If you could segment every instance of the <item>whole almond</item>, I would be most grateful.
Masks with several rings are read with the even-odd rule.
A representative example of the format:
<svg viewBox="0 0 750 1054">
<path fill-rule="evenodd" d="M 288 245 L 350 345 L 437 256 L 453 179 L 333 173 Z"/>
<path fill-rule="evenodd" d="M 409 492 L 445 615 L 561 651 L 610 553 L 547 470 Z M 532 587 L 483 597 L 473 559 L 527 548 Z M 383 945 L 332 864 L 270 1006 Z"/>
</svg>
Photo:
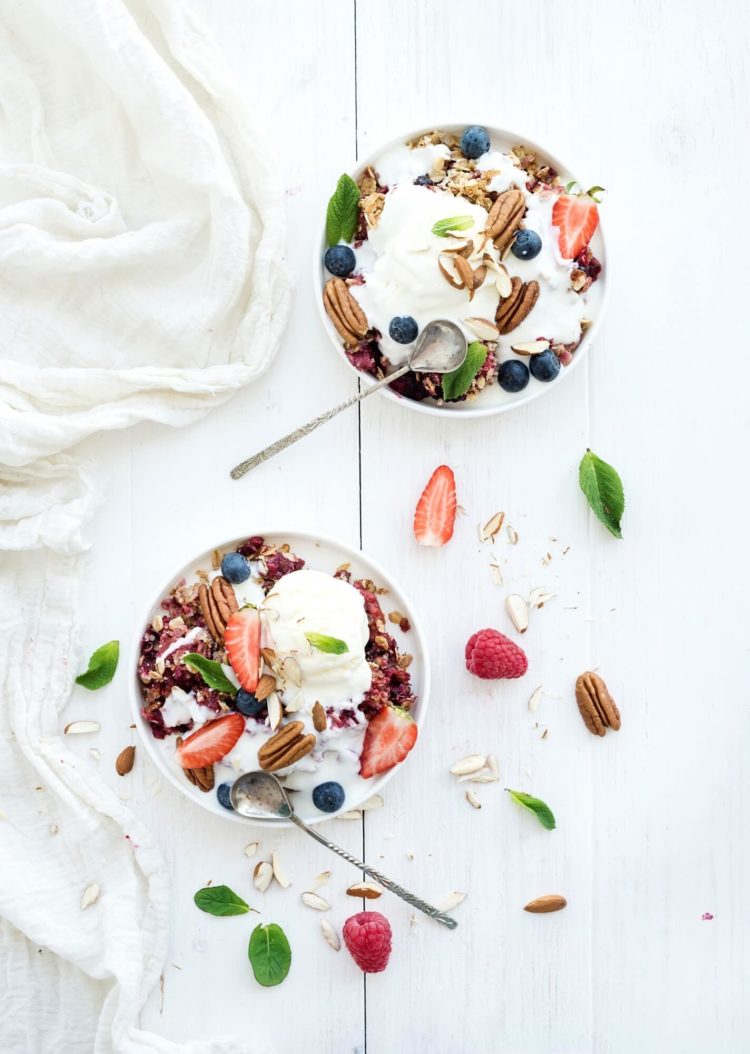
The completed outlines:
<svg viewBox="0 0 750 1054">
<path fill-rule="evenodd" d="M 362 881 L 354 884 L 346 889 L 346 894 L 350 896 L 368 899 L 375 899 L 381 896 L 383 891 L 379 885 L 373 882 Z"/>
<path fill-rule="evenodd" d="M 115 766 L 118 775 L 123 776 L 129 773 L 133 768 L 135 756 L 135 746 L 130 745 L 124 748 L 117 757 Z"/>
<path fill-rule="evenodd" d="M 276 688 L 276 681 L 274 677 L 269 674 L 264 674 L 259 680 L 255 693 L 255 697 L 259 702 L 267 699 Z"/>
<path fill-rule="evenodd" d="M 566 907 L 567 903 L 566 899 L 561 895 L 544 895 L 529 902 L 524 908 L 525 911 L 532 913 L 546 913 L 558 911 Z"/>
<path fill-rule="evenodd" d="M 324 708 L 320 702 L 316 701 L 312 709 L 312 715 L 313 725 L 316 731 L 321 732 L 326 730 L 327 726 L 327 716 Z"/>
</svg>

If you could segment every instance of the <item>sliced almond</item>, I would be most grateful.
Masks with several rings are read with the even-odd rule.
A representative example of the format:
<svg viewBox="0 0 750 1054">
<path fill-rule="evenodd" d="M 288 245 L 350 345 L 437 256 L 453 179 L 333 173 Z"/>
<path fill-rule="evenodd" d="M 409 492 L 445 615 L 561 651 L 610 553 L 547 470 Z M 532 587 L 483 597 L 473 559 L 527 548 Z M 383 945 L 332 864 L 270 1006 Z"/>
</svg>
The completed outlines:
<svg viewBox="0 0 750 1054">
<path fill-rule="evenodd" d="M 534 691 L 528 701 L 528 708 L 530 712 L 535 712 L 539 706 L 544 693 L 543 686 L 539 685 Z"/>
<path fill-rule="evenodd" d="M 97 762 L 101 759 L 101 755 L 100 751 L 96 748 L 89 748 L 89 753 L 92 758 Z"/>
<path fill-rule="evenodd" d="M 547 602 L 552 599 L 558 594 L 555 593 L 547 592 L 541 588 L 537 587 L 531 592 L 528 603 L 530 608 L 540 608 Z"/>
<path fill-rule="evenodd" d="M 480 534 L 481 541 L 494 540 L 501 529 L 504 521 L 505 516 L 505 512 L 498 512 L 492 516 L 482 528 Z"/>
<path fill-rule="evenodd" d="M 527 356 L 532 356 L 540 354 L 549 349 L 550 345 L 548 340 L 539 339 L 534 341 L 520 343 L 511 345 L 512 350 L 518 355 Z"/>
<path fill-rule="evenodd" d="M 487 768 L 472 776 L 463 778 L 463 779 L 475 784 L 485 784 L 498 782 L 499 777 L 495 775 Z"/>
<path fill-rule="evenodd" d="M 466 899 L 466 893 L 454 891 L 435 905 L 441 912 L 447 912 L 460 905 Z"/>
<path fill-rule="evenodd" d="M 505 604 L 506 610 L 514 626 L 519 633 L 524 633 L 528 627 L 528 606 L 526 601 L 518 594 L 510 594 L 506 597 Z"/>
<path fill-rule="evenodd" d="M 362 817 L 362 812 L 358 810 L 350 810 L 343 813 L 338 814 L 337 819 L 352 820 L 360 820 Z"/>
<path fill-rule="evenodd" d="M 376 899 L 382 895 L 383 889 L 378 884 L 373 882 L 362 881 L 353 884 L 345 890 L 348 896 L 357 897 L 368 899 Z"/>
<path fill-rule="evenodd" d="M 288 656 L 283 662 L 281 668 L 282 676 L 294 686 L 300 688 L 302 684 L 302 677 L 300 664 L 297 659 L 292 656 Z"/>
<path fill-rule="evenodd" d="M 359 810 L 364 811 L 370 811 L 382 807 L 384 803 L 383 797 L 377 793 L 369 798 L 359 806 Z"/>
<path fill-rule="evenodd" d="M 531 913 L 545 913 L 557 911 L 566 907 L 567 903 L 566 898 L 561 895 L 544 895 L 533 900 L 524 906 L 524 910 Z"/>
<path fill-rule="evenodd" d="M 497 779 L 499 779 L 499 767 L 497 759 L 494 755 L 487 755 L 487 766 L 491 774 Z"/>
<path fill-rule="evenodd" d="M 100 887 L 97 882 L 93 882 L 85 887 L 82 894 L 80 904 L 80 909 L 85 910 L 96 902 L 100 895 Z"/>
<path fill-rule="evenodd" d="M 463 322 L 480 340 L 497 341 L 499 338 L 499 330 L 495 323 L 480 317 L 471 317 L 463 320 Z"/>
<path fill-rule="evenodd" d="M 498 264 L 497 269 L 496 285 L 500 295 L 503 299 L 507 298 L 512 293 L 512 286 L 511 279 L 507 270 L 503 264 Z"/>
<path fill-rule="evenodd" d="M 301 690 L 296 690 L 292 696 L 284 701 L 283 707 L 285 714 L 297 713 L 303 706 L 305 701 L 304 694 Z"/>
<path fill-rule="evenodd" d="M 136 747 L 131 745 L 124 748 L 117 757 L 115 765 L 117 774 L 123 776 L 131 772 L 134 764 Z"/>
<path fill-rule="evenodd" d="M 255 888 L 262 893 L 268 889 L 274 876 L 273 868 L 270 862 L 266 861 L 260 861 L 256 866 L 253 873 L 253 880 Z"/>
<path fill-rule="evenodd" d="M 291 881 L 281 863 L 278 853 L 274 850 L 271 855 L 271 863 L 274 878 L 282 888 L 287 888 L 291 885 Z"/>
<path fill-rule="evenodd" d="M 266 700 L 276 688 L 276 678 L 268 674 L 264 674 L 260 678 L 256 689 L 254 693 L 257 700 L 262 701 Z"/>
<path fill-rule="evenodd" d="M 454 271 L 453 275 L 446 267 L 443 262 L 444 253 L 438 257 L 438 266 L 443 276 L 453 288 L 459 290 L 464 288 L 464 283 L 458 279 Z M 452 258 L 448 257 L 451 268 L 454 262 Z"/>
<path fill-rule="evenodd" d="M 267 701 L 269 723 L 272 730 L 277 729 L 282 719 L 283 711 L 279 697 L 276 692 L 272 692 Z"/>
<path fill-rule="evenodd" d="M 100 731 L 100 726 L 98 722 L 90 720 L 78 720 L 70 723 L 65 726 L 63 731 L 65 735 L 78 734 L 88 734 L 95 733 Z"/>
<path fill-rule="evenodd" d="M 481 809 L 481 804 L 474 793 L 467 789 L 465 796 L 466 800 L 473 808 L 477 809 Z"/>
<path fill-rule="evenodd" d="M 518 534 L 514 528 L 509 524 L 507 528 L 508 539 L 512 545 L 516 545 L 518 541 Z"/>
<path fill-rule="evenodd" d="M 328 882 L 332 874 L 331 870 L 326 870 L 326 871 L 319 873 L 315 878 L 313 882 L 313 890 L 317 889 Z"/>
<path fill-rule="evenodd" d="M 243 850 L 245 857 L 253 857 L 257 853 L 259 846 L 259 842 L 255 841 L 247 844 Z"/>
<path fill-rule="evenodd" d="M 315 892 L 308 891 L 301 894 L 301 901 L 307 906 L 315 910 L 324 911 L 330 910 L 330 904 Z"/>
<path fill-rule="evenodd" d="M 450 773 L 457 776 L 465 776 L 479 771 L 485 767 L 487 759 L 485 755 L 475 754 L 466 757 L 456 762 L 450 769 Z"/>
<path fill-rule="evenodd" d="M 339 951 L 341 946 L 339 937 L 332 925 L 324 918 L 320 919 L 321 925 L 321 930 L 327 944 L 335 951 Z"/>
</svg>

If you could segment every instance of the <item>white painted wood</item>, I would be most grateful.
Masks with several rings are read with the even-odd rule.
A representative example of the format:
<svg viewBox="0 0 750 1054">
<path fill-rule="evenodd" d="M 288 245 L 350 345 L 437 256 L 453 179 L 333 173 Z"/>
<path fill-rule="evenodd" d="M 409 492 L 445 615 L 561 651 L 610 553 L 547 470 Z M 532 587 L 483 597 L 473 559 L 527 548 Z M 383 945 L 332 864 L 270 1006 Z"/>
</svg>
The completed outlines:
<svg viewBox="0 0 750 1054">
<path fill-rule="evenodd" d="M 319 917 L 297 899 L 315 873 L 331 865 L 331 920 L 338 924 L 358 905 L 343 896 L 346 866 L 292 831 L 275 841 L 294 879 L 292 889 L 255 895 L 241 847 L 253 837 L 200 815 L 159 780 L 140 752 L 133 776 L 118 782 L 113 759 L 132 734 L 122 680 L 95 697 L 76 694 L 65 717 L 98 716 L 102 770 L 157 832 L 174 877 L 174 930 L 162 1004 L 155 992 L 142 1023 L 176 1039 L 235 1033 L 288 1051 L 372 1053 L 615 1054 L 738 1054 L 750 1044 L 749 955 L 744 903 L 750 867 L 742 820 L 748 809 L 748 557 L 743 459 L 750 434 L 744 382 L 747 217 L 741 195 L 748 166 L 747 9 L 739 0 L 706 7 L 696 1 L 546 4 L 359 1 L 353 2 L 198 2 L 225 50 L 227 65 L 271 125 L 290 208 L 289 260 L 299 285 L 285 345 L 268 378 L 186 432 L 149 427 L 87 444 L 106 486 L 84 588 L 84 650 L 116 635 L 124 640 L 163 570 L 217 538 L 269 520 L 360 539 L 359 428 L 356 412 L 341 417 L 236 485 L 224 474 L 235 461 L 355 390 L 356 381 L 330 352 L 313 308 L 308 265 L 319 214 L 335 177 L 353 161 L 356 120 L 360 153 L 399 131 L 433 120 L 482 120 L 527 131 L 610 191 L 604 211 L 612 261 L 608 320 L 586 365 L 550 396 L 499 420 L 437 424 L 373 396 L 361 408 L 362 544 L 406 585 L 426 624 L 435 664 L 435 692 L 425 735 L 411 761 L 386 789 L 385 808 L 366 817 L 368 859 L 427 897 L 467 890 L 454 934 L 420 920 L 412 931 L 407 908 L 390 897 L 378 902 L 395 928 L 389 970 L 366 981 L 366 1035 L 362 978 L 344 951 L 335 955 L 319 936 Z M 503 609 L 504 593 L 549 585 L 559 596 L 535 613 L 523 640 L 531 666 L 525 679 L 493 689 L 470 678 L 461 663 L 464 640 L 484 624 L 513 633 Z M 282 988 L 263 992 L 252 982 L 244 951 L 252 922 L 198 915 L 191 896 L 208 878 L 229 883 L 289 932 L 294 968 Z M 419 551 L 409 532 L 414 503 L 430 472 L 442 461 L 454 466 L 465 513 L 448 548 Z M 576 482 L 577 463 L 587 444 L 620 468 L 628 495 L 624 542 L 616 542 L 589 516 Z M 585 732 L 571 694 L 577 673 L 598 665 L 623 711 L 623 731 L 600 742 Z M 474 750 L 496 752 L 502 783 L 476 788 L 483 809 L 472 810 L 447 770 L 454 759 Z M 532 791 L 554 807 L 559 829 L 549 834 L 506 798 L 503 785 Z M 479 545 L 475 526 L 501 508 L 519 533 L 519 544 Z M 528 916 L 523 903 L 548 891 L 565 893 L 570 906 L 558 915 Z M 362 848 L 361 824 L 337 820 L 329 833 L 355 852 Z M 492 584 L 490 552 L 503 560 L 505 589 Z M 535 715 L 526 702 L 538 683 L 546 694 Z"/>
</svg>

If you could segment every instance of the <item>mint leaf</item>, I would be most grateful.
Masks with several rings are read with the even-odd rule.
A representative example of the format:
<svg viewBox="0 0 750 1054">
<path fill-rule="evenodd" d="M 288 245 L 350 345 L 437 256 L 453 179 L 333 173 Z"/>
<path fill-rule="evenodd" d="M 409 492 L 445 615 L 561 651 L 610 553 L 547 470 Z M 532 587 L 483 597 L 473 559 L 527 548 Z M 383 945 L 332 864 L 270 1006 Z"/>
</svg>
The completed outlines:
<svg viewBox="0 0 750 1054">
<path fill-rule="evenodd" d="M 199 673 L 205 683 L 208 687 L 225 694 L 236 695 L 238 689 L 227 677 L 220 663 L 197 653 L 186 653 L 181 660 L 185 665 Z"/>
<path fill-rule="evenodd" d="M 215 887 L 205 887 L 196 892 L 194 896 L 194 901 L 198 908 L 207 913 L 217 916 L 231 916 L 244 914 L 251 910 L 246 902 L 225 885 L 220 885 Z"/>
<path fill-rule="evenodd" d="M 312 646 L 321 652 L 333 654 L 343 654 L 349 651 L 348 646 L 345 641 L 329 636 L 312 632 L 306 632 L 305 636 Z"/>
<path fill-rule="evenodd" d="M 469 344 L 464 362 L 455 370 L 443 376 L 442 381 L 442 387 L 443 395 L 446 400 L 454 400 L 464 395 L 469 389 L 477 373 L 485 363 L 489 349 L 482 343 L 477 341 Z"/>
<path fill-rule="evenodd" d="M 579 470 L 579 484 L 594 514 L 616 538 L 622 539 L 621 520 L 624 510 L 624 494 L 622 482 L 616 470 L 596 455 L 588 448 L 580 463 Z"/>
<path fill-rule="evenodd" d="M 328 245 L 333 246 L 341 241 L 348 242 L 352 240 L 358 226 L 360 193 L 359 187 L 349 175 L 343 174 L 340 178 L 334 193 L 329 200 L 326 216 L 326 233 Z"/>
<path fill-rule="evenodd" d="M 606 188 L 599 186 L 591 186 L 586 192 L 586 196 L 592 198 L 597 204 L 602 202 L 601 195 L 606 192 Z"/>
<path fill-rule="evenodd" d="M 119 641 L 115 640 L 107 643 L 96 649 L 89 660 L 88 669 L 77 677 L 74 682 L 91 691 L 98 690 L 111 682 L 115 674 L 119 659 Z"/>
<path fill-rule="evenodd" d="M 542 826 L 548 830 L 554 830 L 556 825 L 554 816 L 551 810 L 543 801 L 523 792 L 506 789 L 514 801 L 530 811 L 535 815 Z"/>
<path fill-rule="evenodd" d="M 272 987 L 281 983 L 287 976 L 291 962 L 291 951 L 289 943 L 282 929 L 276 924 L 271 923 L 264 926 L 259 924 L 252 932 L 248 949 L 248 955 L 256 981 L 264 987 Z"/>
<path fill-rule="evenodd" d="M 461 231 L 469 229 L 473 225 L 474 221 L 473 217 L 469 215 L 460 215 L 457 216 L 445 218 L 436 222 L 432 228 L 432 233 L 440 237 L 447 237 L 449 233 L 456 231 Z"/>
</svg>

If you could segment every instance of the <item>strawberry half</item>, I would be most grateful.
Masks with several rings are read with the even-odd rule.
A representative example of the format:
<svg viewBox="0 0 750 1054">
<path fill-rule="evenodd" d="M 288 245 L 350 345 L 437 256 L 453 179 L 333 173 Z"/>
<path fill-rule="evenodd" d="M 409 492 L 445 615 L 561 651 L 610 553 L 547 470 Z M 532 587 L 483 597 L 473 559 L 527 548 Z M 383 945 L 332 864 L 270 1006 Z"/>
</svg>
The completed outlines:
<svg viewBox="0 0 750 1054">
<path fill-rule="evenodd" d="M 417 726 L 407 710 L 393 706 L 386 706 L 368 722 L 360 760 L 360 775 L 365 779 L 386 771 L 404 760 L 416 742 L 418 733 Z"/>
<path fill-rule="evenodd" d="M 229 753 L 239 740 L 246 727 L 244 715 L 234 712 L 211 721 L 187 738 L 176 751 L 176 759 L 179 765 L 186 769 L 207 767 L 219 761 Z"/>
<path fill-rule="evenodd" d="M 224 644 L 230 664 L 236 675 L 242 688 L 251 693 L 255 691 L 259 682 L 261 666 L 261 624 L 259 611 L 252 607 L 244 607 L 234 613 L 228 621 L 224 635 Z"/>
<path fill-rule="evenodd" d="M 575 259 L 589 243 L 598 225 L 599 217 L 597 206 L 594 200 L 586 195 L 576 196 L 562 193 L 557 199 L 552 208 L 552 224 L 559 229 L 558 238 L 559 248 L 562 256 L 567 259 Z"/>
<path fill-rule="evenodd" d="M 442 465 L 435 470 L 421 496 L 415 512 L 413 530 L 418 543 L 425 546 L 440 547 L 450 540 L 453 534 L 457 507 L 456 488 L 454 473 L 448 466 Z"/>
</svg>

